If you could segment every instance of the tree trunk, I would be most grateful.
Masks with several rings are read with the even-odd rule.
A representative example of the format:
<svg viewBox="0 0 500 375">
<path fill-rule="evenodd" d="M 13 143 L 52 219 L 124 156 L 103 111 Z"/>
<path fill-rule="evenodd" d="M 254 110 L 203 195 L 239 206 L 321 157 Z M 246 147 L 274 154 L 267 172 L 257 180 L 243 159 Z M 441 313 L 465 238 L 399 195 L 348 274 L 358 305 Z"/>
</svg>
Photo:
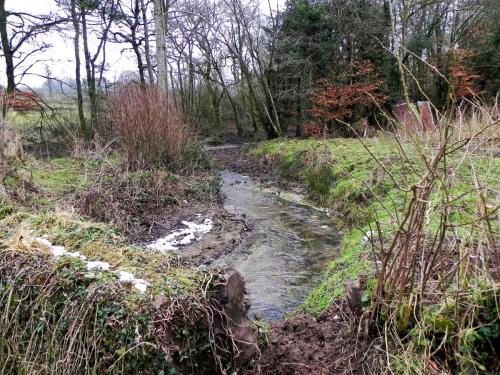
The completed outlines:
<svg viewBox="0 0 500 375">
<path fill-rule="evenodd" d="M 7 26 L 7 15 L 5 9 L 5 0 L 0 0 L 0 33 L 3 53 L 6 65 L 7 87 L 6 94 L 8 96 L 14 93 L 15 87 L 15 77 L 14 73 L 13 52 L 10 43 L 8 35 Z M 5 116 L 7 111 L 7 106 L 4 101 L 2 108 L 3 116 Z"/>
<path fill-rule="evenodd" d="M 92 136 L 96 125 L 97 119 L 97 98 L 94 68 L 93 68 L 90 54 L 89 50 L 88 39 L 87 25 L 85 11 L 81 11 L 82 27 L 82 36 L 84 48 L 85 61 L 85 65 L 87 78 L 87 91 L 90 103 L 90 108 L 91 116 L 89 133 L 90 131 L 90 137 Z"/>
<path fill-rule="evenodd" d="M 77 95 L 77 103 L 80 126 L 81 131 L 83 136 L 88 139 L 92 136 L 87 128 L 87 127 L 83 109 L 83 100 L 81 80 L 81 74 L 80 67 L 81 63 L 80 58 L 80 28 L 79 21 L 76 9 L 76 0 L 71 0 L 71 15 L 74 29 L 75 33 L 74 40 L 75 64 L 75 75 Z"/>
<path fill-rule="evenodd" d="M 168 93 L 168 76 L 167 67 L 166 44 L 166 30 L 165 9 L 163 0 L 154 0 L 154 12 L 155 24 L 156 40 L 157 60 L 158 68 L 157 77 L 157 81 L 158 87 L 160 91 L 166 94 Z"/>
<path fill-rule="evenodd" d="M 144 25 L 145 41 L 145 56 L 148 74 L 149 82 L 152 86 L 154 83 L 154 78 L 152 65 L 151 60 L 150 48 L 149 39 L 149 28 L 147 18 L 146 8 L 144 2 L 144 0 L 140 0 L 141 6 L 142 17 Z"/>
</svg>

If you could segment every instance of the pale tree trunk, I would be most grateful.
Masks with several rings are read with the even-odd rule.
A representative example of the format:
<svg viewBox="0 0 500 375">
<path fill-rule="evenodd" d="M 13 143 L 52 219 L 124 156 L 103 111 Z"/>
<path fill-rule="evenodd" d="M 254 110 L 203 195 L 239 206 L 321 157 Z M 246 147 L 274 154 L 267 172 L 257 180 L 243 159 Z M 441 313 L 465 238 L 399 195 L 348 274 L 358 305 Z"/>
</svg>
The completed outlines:
<svg viewBox="0 0 500 375">
<path fill-rule="evenodd" d="M 71 15 L 75 34 L 74 37 L 75 68 L 76 89 L 77 93 L 77 103 L 79 120 L 80 124 L 80 128 L 83 136 L 88 139 L 91 135 L 87 127 L 83 109 L 83 98 L 81 80 L 81 74 L 80 43 L 80 31 L 79 18 L 77 13 L 76 4 L 76 0 L 71 0 Z"/>
<path fill-rule="evenodd" d="M 149 83 L 152 85 L 154 84 L 154 80 L 153 71 L 151 60 L 150 48 L 149 37 L 149 29 L 147 17 L 147 10 L 145 5 L 144 0 L 140 0 L 141 4 L 142 18 L 143 18 L 145 38 L 145 55 L 148 74 L 149 79 Z"/>
<path fill-rule="evenodd" d="M 85 10 L 81 10 L 82 30 L 82 34 L 84 50 L 85 60 L 85 64 L 87 79 L 87 91 L 90 103 L 90 130 L 92 136 L 96 126 L 97 120 L 97 96 L 95 79 L 95 75 L 92 68 L 91 62 L 91 58 L 89 48 L 88 38 L 87 23 L 86 17 Z"/>
<path fill-rule="evenodd" d="M 168 93 L 168 74 L 167 67 L 166 44 L 166 25 L 165 8 L 163 0 L 154 0 L 154 16 L 155 20 L 156 42 L 157 61 L 158 69 L 157 75 L 158 87 L 160 91 L 166 94 Z"/>
</svg>

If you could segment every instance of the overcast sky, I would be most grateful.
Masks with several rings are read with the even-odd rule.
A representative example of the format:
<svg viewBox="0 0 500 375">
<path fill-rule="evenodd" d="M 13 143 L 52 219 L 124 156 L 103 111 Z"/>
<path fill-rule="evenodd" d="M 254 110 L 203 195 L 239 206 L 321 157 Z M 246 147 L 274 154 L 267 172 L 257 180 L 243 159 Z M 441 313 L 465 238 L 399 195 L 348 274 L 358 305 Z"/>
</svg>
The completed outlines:
<svg viewBox="0 0 500 375">
<path fill-rule="evenodd" d="M 36 59 L 47 60 L 38 63 L 29 71 L 33 74 L 38 74 L 45 75 L 47 65 L 51 69 L 51 76 L 59 78 L 74 77 L 74 60 L 73 41 L 70 34 L 66 35 L 57 32 L 53 32 L 43 37 L 45 41 L 49 42 L 52 47 L 42 54 L 37 55 Z M 135 71 L 137 69 L 135 59 L 130 51 L 121 52 L 125 45 L 121 45 L 112 43 L 108 43 L 106 48 L 107 64 L 106 78 L 115 79 L 123 72 L 129 70 Z M 55 13 L 58 10 L 54 0 L 6 0 L 6 9 L 9 10 L 21 11 L 33 14 L 46 14 L 51 12 Z M 35 87 L 41 85 L 45 79 L 34 75 L 30 75 L 23 78 L 23 83 Z M 0 83 L 6 86 L 5 65 L 4 60 L 2 56 L 0 63 Z M 282 6 L 286 0 L 271 0 L 272 6 Z M 268 12 L 268 0 L 260 0 L 263 11 Z M 82 75 L 84 75 L 84 67 L 82 64 Z"/>
</svg>

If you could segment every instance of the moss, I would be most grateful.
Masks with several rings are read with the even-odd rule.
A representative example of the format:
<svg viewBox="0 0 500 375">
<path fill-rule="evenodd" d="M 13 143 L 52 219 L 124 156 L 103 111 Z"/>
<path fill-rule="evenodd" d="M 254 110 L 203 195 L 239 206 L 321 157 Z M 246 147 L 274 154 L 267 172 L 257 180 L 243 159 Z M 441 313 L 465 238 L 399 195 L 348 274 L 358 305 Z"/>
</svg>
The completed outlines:
<svg viewBox="0 0 500 375">
<path fill-rule="evenodd" d="M 0 220 L 2 220 L 16 212 L 16 210 L 14 206 L 7 204 L 5 204 L 0 205 Z"/>
<path fill-rule="evenodd" d="M 80 191 L 88 187 L 96 176 L 100 162 L 96 161 L 86 161 L 74 158 L 66 157 L 50 160 L 52 161 L 31 161 L 28 168 L 31 169 L 31 176 L 33 183 L 41 187 L 46 191 L 53 194 L 60 194 L 68 192 L 73 192 Z"/>
<path fill-rule="evenodd" d="M 346 235 L 343 241 L 340 256 L 329 264 L 326 270 L 322 281 L 306 298 L 301 308 L 302 311 L 313 314 L 318 314 L 328 308 L 333 301 L 345 295 L 345 288 L 344 284 L 346 281 L 358 278 L 362 276 L 371 277 L 373 274 L 373 268 L 371 262 L 366 259 L 366 250 L 363 244 L 363 233 L 359 231 L 352 231 Z"/>
<path fill-rule="evenodd" d="M 9 187 L 14 188 L 19 187 L 21 183 L 19 176 L 15 175 L 8 175 L 10 176 L 6 176 L 3 181 L 4 185 Z"/>
</svg>

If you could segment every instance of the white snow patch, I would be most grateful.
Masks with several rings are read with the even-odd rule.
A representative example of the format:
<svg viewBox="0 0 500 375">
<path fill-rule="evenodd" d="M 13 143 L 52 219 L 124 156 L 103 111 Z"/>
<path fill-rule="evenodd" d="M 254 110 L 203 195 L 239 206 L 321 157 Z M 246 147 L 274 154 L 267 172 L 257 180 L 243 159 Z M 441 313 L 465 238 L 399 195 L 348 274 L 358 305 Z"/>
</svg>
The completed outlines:
<svg viewBox="0 0 500 375">
<path fill-rule="evenodd" d="M 86 257 L 79 252 L 69 252 L 62 246 L 55 246 L 44 236 L 40 237 L 36 237 L 35 240 L 40 243 L 48 247 L 54 257 L 59 257 L 64 256 L 72 258 L 77 258 L 83 260 L 88 270 L 94 270 L 98 269 L 106 271 L 110 270 L 111 266 L 108 262 L 98 261 L 86 261 Z M 118 275 L 119 281 L 124 282 L 131 283 L 139 292 L 144 293 L 151 284 L 147 280 L 136 278 L 132 273 L 124 271 L 109 271 Z"/>
<path fill-rule="evenodd" d="M 367 244 L 371 239 L 374 233 L 370 230 L 366 232 L 362 240 L 362 244 L 363 246 Z"/>
<path fill-rule="evenodd" d="M 149 248 L 165 252 L 177 250 L 179 245 L 186 245 L 200 239 L 205 234 L 209 232 L 213 227 L 213 221 L 210 219 L 205 219 L 202 224 L 185 221 L 181 222 L 186 228 L 176 230 L 164 237 L 158 239 L 147 246 Z"/>
<path fill-rule="evenodd" d="M 40 243 L 50 248 L 52 247 L 52 243 L 44 237 L 36 237 L 35 240 Z"/>
<path fill-rule="evenodd" d="M 78 258 L 82 260 L 86 260 L 86 257 L 79 252 L 67 252 L 63 255 L 73 258 Z"/>
<path fill-rule="evenodd" d="M 110 265 L 108 262 L 98 261 L 87 261 L 86 264 L 88 270 L 100 269 L 105 271 L 109 270 L 111 266 Z"/>
<path fill-rule="evenodd" d="M 119 271 L 118 273 L 120 281 L 130 283 L 137 289 L 142 293 L 144 293 L 149 285 L 150 285 L 150 283 L 143 279 L 139 279 L 135 277 L 132 273 L 125 271 Z"/>
</svg>

